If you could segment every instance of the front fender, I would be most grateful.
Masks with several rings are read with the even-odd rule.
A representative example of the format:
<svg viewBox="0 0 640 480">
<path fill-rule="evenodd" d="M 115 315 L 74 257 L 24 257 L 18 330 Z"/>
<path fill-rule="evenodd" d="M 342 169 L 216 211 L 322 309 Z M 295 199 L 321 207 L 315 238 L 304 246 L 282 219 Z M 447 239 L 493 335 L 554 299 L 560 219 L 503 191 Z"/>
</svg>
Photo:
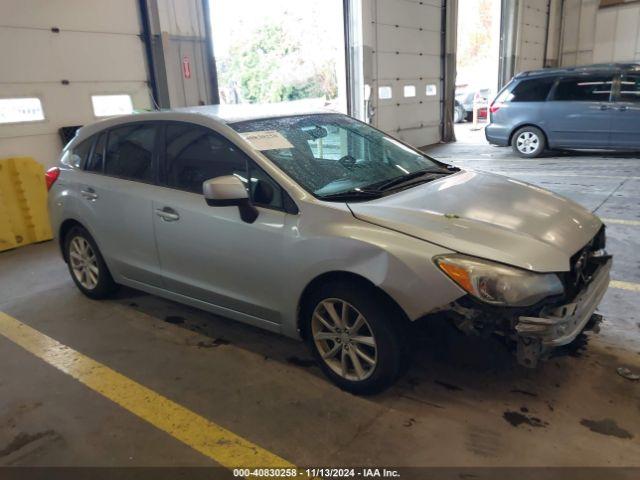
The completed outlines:
<svg viewBox="0 0 640 480">
<path fill-rule="evenodd" d="M 434 256 L 453 252 L 422 240 L 358 220 L 352 217 L 345 222 L 327 222 L 318 228 L 318 234 L 301 237 L 291 246 L 290 253 L 300 261 L 295 262 L 301 267 L 291 277 L 291 284 L 287 287 L 296 303 L 286 314 L 287 319 L 283 323 L 283 330 L 288 330 L 297 324 L 297 309 L 307 286 L 321 275 L 336 272 L 347 272 L 364 278 L 387 293 L 403 310 L 410 320 L 416 320 L 433 310 L 446 305 L 463 296 L 465 292 L 448 279 L 431 261 Z M 282 331 L 289 335 L 296 335 L 295 331 Z"/>
</svg>

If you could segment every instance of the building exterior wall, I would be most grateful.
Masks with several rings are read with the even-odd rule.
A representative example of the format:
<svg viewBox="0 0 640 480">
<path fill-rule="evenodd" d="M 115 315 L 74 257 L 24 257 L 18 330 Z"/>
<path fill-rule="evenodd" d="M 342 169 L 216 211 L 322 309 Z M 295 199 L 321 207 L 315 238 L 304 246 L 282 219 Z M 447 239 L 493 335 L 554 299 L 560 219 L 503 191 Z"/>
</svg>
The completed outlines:
<svg viewBox="0 0 640 480">
<path fill-rule="evenodd" d="M 131 95 L 134 109 L 147 109 L 152 106 L 147 79 L 144 45 L 140 38 L 140 19 L 136 0 L 3 0 L 0 4 L 0 65 L 0 98 L 23 97 L 37 97 L 41 100 L 45 116 L 45 120 L 31 123 L 0 124 L 0 158 L 12 156 L 31 156 L 46 166 L 53 165 L 63 145 L 58 133 L 60 127 L 82 125 L 96 120 L 91 103 L 91 94 L 125 93 Z"/>
<path fill-rule="evenodd" d="M 165 66 L 164 75 L 160 75 L 160 81 L 165 81 L 168 98 L 165 106 L 171 108 L 209 104 L 213 101 L 209 63 L 210 48 L 206 31 L 206 17 L 202 0 L 148 0 L 152 17 L 152 32 L 155 42 L 160 42 L 161 48 L 154 50 L 162 56 L 161 63 Z"/>
<path fill-rule="evenodd" d="M 545 52 L 547 41 L 548 19 L 548 15 L 550 4 L 548 0 L 520 0 L 517 27 L 517 43 L 515 61 L 515 73 L 543 68 L 546 56 Z"/>
<path fill-rule="evenodd" d="M 441 0 L 427 0 L 420 2 L 404 0 L 362 0 L 362 67 L 363 83 L 369 93 L 369 119 L 373 125 L 402 139 L 415 146 L 423 146 L 440 141 L 441 101 L 442 5 Z M 379 98 L 381 89 L 391 88 L 391 98 Z M 415 88 L 415 96 L 405 96 L 405 87 Z"/>
<path fill-rule="evenodd" d="M 152 87 L 155 79 L 158 106 L 171 108 L 211 103 L 215 100 L 209 50 L 205 3 L 200 0 L 3 0 L 0 4 L 0 63 L 0 98 L 37 97 L 42 101 L 45 120 L 28 123 L 0 124 L 0 157 L 31 156 L 47 167 L 55 164 L 63 143 L 58 132 L 61 127 L 79 126 L 98 120 L 92 108 L 91 94 L 129 94 L 135 111 L 155 108 Z M 366 83 L 370 90 L 368 117 L 374 125 L 416 146 L 440 142 L 441 131 L 443 0 L 355 0 L 360 19 L 357 63 L 351 67 L 360 72 L 363 90 Z M 143 23 L 147 23 L 154 68 L 151 72 L 145 48 L 145 29 Z M 379 87 L 390 87 L 392 98 L 379 98 Z"/>
<path fill-rule="evenodd" d="M 561 65 L 568 66 L 596 63 L 605 63 L 623 61 L 640 61 L 640 3 L 634 2 L 621 2 L 611 6 L 603 7 L 601 0 L 565 0 L 563 16 L 561 54 L 560 59 Z"/>
</svg>

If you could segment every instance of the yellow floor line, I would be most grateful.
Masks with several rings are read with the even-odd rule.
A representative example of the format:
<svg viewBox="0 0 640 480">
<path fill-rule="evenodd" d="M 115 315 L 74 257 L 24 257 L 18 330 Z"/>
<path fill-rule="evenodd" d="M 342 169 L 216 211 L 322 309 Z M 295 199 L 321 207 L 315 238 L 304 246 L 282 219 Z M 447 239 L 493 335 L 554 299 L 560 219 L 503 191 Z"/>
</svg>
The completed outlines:
<svg viewBox="0 0 640 480">
<path fill-rule="evenodd" d="M 613 288 L 622 289 L 636 292 L 640 292 L 640 283 L 637 283 L 621 281 L 611 280 L 609 286 Z"/>
<path fill-rule="evenodd" d="M 65 373 L 149 423 L 225 467 L 230 468 L 248 468 L 252 467 L 275 468 L 297 468 L 285 460 L 136 382 L 100 363 L 80 353 L 8 315 L 0 312 L 0 334 L 57 369 Z"/>
<path fill-rule="evenodd" d="M 601 218 L 602 221 L 606 224 L 616 224 L 634 226 L 640 226 L 640 221 L 634 220 L 617 219 L 609 218 Z"/>
</svg>

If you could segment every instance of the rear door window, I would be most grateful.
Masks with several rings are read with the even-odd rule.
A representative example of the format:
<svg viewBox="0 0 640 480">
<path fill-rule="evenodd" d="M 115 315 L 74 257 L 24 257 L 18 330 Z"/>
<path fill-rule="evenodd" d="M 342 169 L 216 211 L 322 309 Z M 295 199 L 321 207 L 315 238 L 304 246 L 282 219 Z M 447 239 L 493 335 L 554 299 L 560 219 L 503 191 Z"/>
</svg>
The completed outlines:
<svg viewBox="0 0 640 480">
<path fill-rule="evenodd" d="M 532 79 L 524 80 L 517 84 L 509 94 L 508 93 L 507 99 L 512 102 L 540 102 L 545 101 L 551 88 L 555 82 L 555 78 L 539 78 L 537 79 Z"/>
<path fill-rule="evenodd" d="M 109 131 L 105 160 L 104 172 L 108 175 L 126 179 L 150 183 L 153 179 L 153 156 L 157 127 L 153 124 L 138 124 L 115 128 Z"/>
<path fill-rule="evenodd" d="M 613 81 L 613 75 L 588 75 L 590 76 L 570 77 L 560 79 L 556 88 L 553 99 L 557 101 L 572 101 L 595 102 L 608 102 L 610 98 Z"/>
<path fill-rule="evenodd" d="M 618 99 L 623 102 L 640 103 L 640 74 L 626 74 L 622 76 L 620 86 L 620 93 Z"/>
<path fill-rule="evenodd" d="M 220 176 L 235 175 L 246 184 L 247 180 L 247 163 L 245 155 L 234 145 L 228 140 L 217 133 L 207 128 L 190 124 L 171 124 L 166 126 L 165 143 L 165 154 L 162 181 L 166 186 L 195 193 L 202 193 L 204 181 Z"/>
</svg>

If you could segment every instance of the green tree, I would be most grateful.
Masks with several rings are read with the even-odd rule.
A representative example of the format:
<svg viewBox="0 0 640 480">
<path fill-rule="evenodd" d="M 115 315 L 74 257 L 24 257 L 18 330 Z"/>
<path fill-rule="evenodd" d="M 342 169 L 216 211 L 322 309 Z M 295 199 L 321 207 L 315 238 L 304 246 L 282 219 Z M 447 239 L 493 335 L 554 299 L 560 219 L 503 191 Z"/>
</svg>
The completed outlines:
<svg viewBox="0 0 640 480">
<path fill-rule="evenodd" d="M 301 49 L 300 42 L 292 38 L 279 24 L 267 24 L 256 30 L 250 35 L 248 41 L 240 41 L 231 47 L 229 57 L 222 62 L 219 71 L 223 88 L 233 85 L 238 89 L 242 100 L 253 103 L 276 102 L 318 97 L 335 98 L 337 94 L 337 83 L 335 61 L 326 60 L 319 66 L 303 56 Z"/>
</svg>

